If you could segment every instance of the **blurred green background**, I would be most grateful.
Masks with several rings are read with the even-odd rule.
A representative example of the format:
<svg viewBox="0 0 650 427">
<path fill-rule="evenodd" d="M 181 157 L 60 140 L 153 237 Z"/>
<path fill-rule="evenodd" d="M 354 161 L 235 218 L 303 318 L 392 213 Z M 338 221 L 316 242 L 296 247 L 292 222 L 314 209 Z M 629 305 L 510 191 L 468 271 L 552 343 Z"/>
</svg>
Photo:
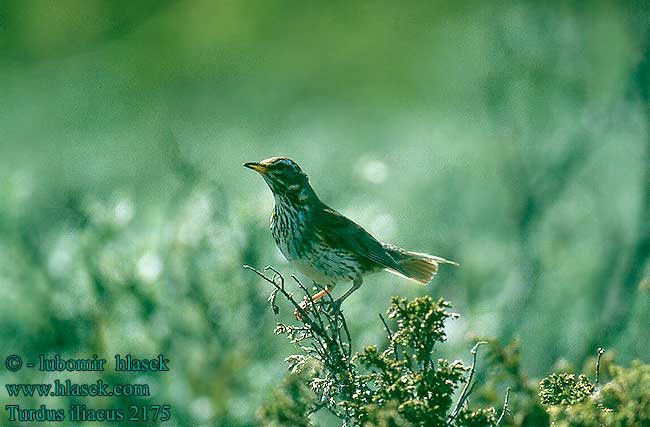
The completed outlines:
<svg viewBox="0 0 650 427">
<path fill-rule="evenodd" d="M 255 410 L 286 373 L 285 359 L 294 349 L 273 331 L 276 320 L 266 301 L 270 288 L 241 265 L 274 265 L 286 274 L 292 273 L 276 249 L 267 226 L 273 198 L 260 178 L 240 164 L 282 154 L 299 161 L 321 198 L 387 242 L 460 261 L 461 268 L 445 267 L 427 288 L 384 274 L 374 276 L 344 304 L 358 348 L 385 340 L 378 314 L 386 310 L 390 296 L 434 295 L 450 299 L 462 318 L 449 324 L 450 343 L 443 352 L 468 359 L 472 335 L 521 340 L 524 364 L 532 376 L 542 376 L 563 359 L 578 366 L 601 345 L 614 352 L 622 363 L 637 357 L 650 363 L 650 277 L 647 266 L 650 250 L 650 126 L 648 48 L 650 6 L 645 1 L 539 2 L 344 2 L 207 1 L 3 0 L 0 9 L 0 357 L 15 353 L 28 359 L 42 353 L 74 357 L 131 353 L 149 358 L 162 353 L 171 359 L 171 373 L 146 375 L 104 375 L 107 382 L 148 382 L 154 395 L 147 399 L 113 399 L 11 398 L 1 389 L 0 402 L 64 408 L 78 401 L 97 408 L 139 403 L 171 403 L 174 426 L 255 426 Z M 44 374 L 31 369 L 12 374 L 1 369 L 0 382 L 49 382 L 58 377 L 92 383 L 94 373 Z M 280 319 L 290 319 L 292 310 L 283 305 Z"/>
</svg>

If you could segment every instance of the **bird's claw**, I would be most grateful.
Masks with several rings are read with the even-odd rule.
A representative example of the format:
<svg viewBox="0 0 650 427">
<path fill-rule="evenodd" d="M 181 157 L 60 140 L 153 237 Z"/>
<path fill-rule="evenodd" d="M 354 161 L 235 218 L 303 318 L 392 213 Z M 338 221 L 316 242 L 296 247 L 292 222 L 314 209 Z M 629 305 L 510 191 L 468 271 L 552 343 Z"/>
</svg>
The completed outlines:
<svg viewBox="0 0 650 427">
<path fill-rule="evenodd" d="M 343 300 L 344 299 L 340 298 L 335 300 L 333 299 L 329 301 L 325 302 L 319 300 L 318 303 L 306 299 L 299 303 L 299 310 L 298 308 L 294 311 L 294 315 L 295 319 L 299 321 L 304 322 L 305 319 L 301 313 L 301 310 L 308 313 L 313 309 L 320 309 L 321 306 L 326 306 L 331 313 L 339 312 Z"/>
<path fill-rule="evenodd" d="M 304 312 L 308 312 L 312 309 L 313 305 L 313 302 L 305 300 L 300 303 L 299 304 L 300 310 L 301 308 Z M 294 310 L 294 316 L 296 320 L 303 322 L 305 320 L 299 309 Z"/>
</svg>

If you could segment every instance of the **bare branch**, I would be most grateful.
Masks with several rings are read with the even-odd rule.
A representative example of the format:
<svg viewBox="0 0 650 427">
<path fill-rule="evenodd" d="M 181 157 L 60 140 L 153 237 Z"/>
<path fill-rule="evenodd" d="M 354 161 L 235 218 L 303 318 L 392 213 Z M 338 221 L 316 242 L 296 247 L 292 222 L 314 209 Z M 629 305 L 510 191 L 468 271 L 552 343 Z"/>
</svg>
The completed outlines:
<svg viewBox="0 0 650 427">
<path fill-rule="evenodd" d="M 504 418 L 505 414 L 508 412 L 510 389 L 509 386 L 506 390 L 505 398 L 504 400 L 504 404 L 500 415 L 495 425 L 495 427 L 499 427 Z"/>
<path fill-rule="evenodd" d="M 390 329 L 387 323 L 381 313 L 380 312 L 379 316 L 383 324 L 388 335 L 389 340 L 392 344 L 393 336 L 392 332 Z"/>
<path fill-rule="evenodd" d="M 600 348 L 599 347 L 597 351 L 597 355 L 596 370 L 595 384 L 597 387 L 599 383 L 600 371 L 600 366 L 601 358 L 604 352 L 604 349 Z"/>
<path fill-rule="evenodd" d="M 319 327 L 308 314 L 308 311 L 303 308 L 300 305 L 290 293 L 285 290 L 283 277 L 277 270 L 270 266 L 266 266 L 264 270 L 270 270 L 275 273 L 270 279 L 263 273 L 253 267 L 248 265 L 244 265 L 243 268 L 254 272 L 264 280 L 273 285 L 277 291 L 281 293 L 294 307 L 304 319 L 304 323 L 308 324 L 311 328 L 320 328 Z"/>
<path fill-rule="evenodd" d="M 464 386 L 460 396 L 448 420 L 446 421 L 449 426 L 451 423 L 457 416 L 473 388 L 472 383 L 475 372 L 476 367 L 476 363 L 478 350 L 480 346 L 488 343 L 485 341 L 478 341 L 472 349 L 471 352 L 473 359 L 470 369 L 469 375 L 467 381 Z"/>
<path fill-rule="evenodd" d="M 379 316 L 383 324 L 388 335 L 389 341 L 392 348 L 393 353 L 395 360 L 399 360 L 398 350 L 397 352 L 396 346 L 393 342 L 393 334 L 384 318 L 380 312 Z"/>
</svg>

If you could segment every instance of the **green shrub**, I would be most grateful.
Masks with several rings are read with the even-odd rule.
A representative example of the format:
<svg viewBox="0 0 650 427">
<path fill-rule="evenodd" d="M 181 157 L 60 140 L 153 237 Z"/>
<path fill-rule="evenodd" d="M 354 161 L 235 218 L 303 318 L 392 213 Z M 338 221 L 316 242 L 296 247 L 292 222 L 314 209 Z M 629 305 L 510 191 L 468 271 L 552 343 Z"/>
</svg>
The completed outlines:
<svg viewBox="0 0 650 427">
<path fill-rule="evenodd" d="M 552 425 L 558 427 L 643 427 L 650 426 L 650 365 L 645 365 L 635 360 L 629 369 L 614 365 L 610 368 L 611 380 L 598 388 L 583 376 L 572 380 L 565 376 L 553 374 L 542 381 L 540 395 L 542 402 L 548 405 L 548 411 L 551 417 Z"/>
<path fill-rule="evenodd" d="M 381 349 L 375 345 L 366 346 L 362 351 L 352 354 L 351 339 L 345 318 L 330 296 L 323 303 L 305 308 L 305 303 L 310 301 L 310 292 L 296 279 L 306 297 L 302 306 L 285 288 L 284 279 L 276 270 L 271 278 L 249 267 L 276 288 L 269 299 L 276 315 L 279 309 L 275 301 L 277 295 L 283 295 L 296 310 L 301 320 L 297 325 L 277 324 L 276 333 L 284 335 L 302 351 L 287 358 L 290 371 L 281 387 L 274 391 L 271 398 L 258 412 L 261 423 L 270 426 L 314 426 L 312 415 L 320 411 L 326 411 L 342 421 L 342 426 L 404 427 L 408 426 L 485 427 L 509 426 L 600 427 L 650 427 L 650 366 L 635 362 L 627 369 L 608 362 L 610 379 L 602 385 L 574 373 L 553 373 L 538 383 L 529 379 L 521 367 L 518 341 L 502 346 L 494 341 L 479 341 L 472 350 L 473 362 L 469 366 L 461 361 L 435 358 L 436 345 L 446 341 L 444 326 L 446 320 L 457 316 L 446 301 L 423 297 L 412 300 L 393 298 L 387 314 L 394 324 L 393 329 L 382 317 L 388 336 L 388 347 Z M 474 395 L 471 407 L 468 398 L 478 384 L 475 380 L 476 355 L 480 344 L 488 344 L 488 376 Z M 503 389 L 503 384 L 509 385 L 505 401 L 497 391 Z M 598 379 L 601 352 L 595 370 Z"/>
<path fill-rule="evenodd" d="M 458 360 L 454 361 L 434 357 L 436 345 L 445 341 L 444 321 L 457 316 L 449 311 L 449 303 L 441 299 L 436 301 L 429 297 L 423 297 L 412 300 L 393 298 L 387 316 L 397 325 L 393 332 L 385 322 L 389 344 L 383 351 L 372 345 L 353 355 L 345 317 L 331 300 L 305 311 L 284 287 L 284 280 L 277 272 L 271 279 L 257 272 L 276 287 L 271 299 L 276 312 L 275 296 L 278 292 L 285 296 L 299 313 L 302 320 L 301 325 L 278 324 L 276 332 L 286 336 L 302 350 L 301 354 L 291 356 L 287 359 L 291 371 L 285 384 L 260 411 L 261 420 L 268 426 L 306 425 L 309 415 L 321 410 L 326 410 L 341 420 L 345 426 L 421 426 L 488 427 L 497 425 L 497 411 L 493 408 L 470 409 L 467 398 L 474 388 L 473 376 L 479 342 L 472 351 L 475 360 L 470 367 Z M 306 295 L 309 302 L 309 292 L 299 283 Z"/>
<path fill-rule="evenodd" d="M 559 405 L 568 406 L 583 402 L 594 393 L 594 386 L 583 374 L 577 377 L 573 374 L 565 373 L 556 374 L 554 373 L 541 381 L 540 386 L 541 390 L 539 394 L 541 403 L 545 405 Z"/>
</svg>

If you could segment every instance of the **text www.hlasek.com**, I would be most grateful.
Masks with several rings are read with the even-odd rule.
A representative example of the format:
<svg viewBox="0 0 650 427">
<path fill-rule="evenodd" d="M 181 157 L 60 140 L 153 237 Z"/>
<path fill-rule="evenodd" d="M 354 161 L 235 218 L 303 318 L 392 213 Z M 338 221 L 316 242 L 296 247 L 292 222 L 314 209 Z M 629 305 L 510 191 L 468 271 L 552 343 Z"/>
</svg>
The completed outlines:
<svg viewBox="0 0 650 427">
<path fill-rule="evenodd" d="M 131 396 L 151 396 L 148 384 L 120 384 L 110 385 L 100 379 L 94 383 L 77 384 L 69 380 L 60 381 L 56 379 L 53 383 L 41 384 L 5 384 L 7 392 L 10 397 L 27 396 Z"/>
</svg>

